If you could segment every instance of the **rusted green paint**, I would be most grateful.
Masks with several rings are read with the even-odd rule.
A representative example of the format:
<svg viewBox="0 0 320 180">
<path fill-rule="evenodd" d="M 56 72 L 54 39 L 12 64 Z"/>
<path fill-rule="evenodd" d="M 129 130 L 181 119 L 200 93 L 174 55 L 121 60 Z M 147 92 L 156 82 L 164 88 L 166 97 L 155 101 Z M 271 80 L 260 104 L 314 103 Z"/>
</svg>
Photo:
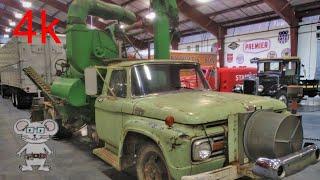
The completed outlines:
<svg viewBox="0 0 320 180">
<path fill-rule="evenodd" d="M 229 161 L 230 163 L 235 162 L 238 160 L 238 142 L 239 144 L 238 135 L 238 115 L 236 114 L 231 114 L 228 119 L 228 153 Z"/>
<path fill-rule="evenodd" d="M 97 130 L 100 138 L 105 141 L 113 147 L 116 154 L 120 160 L 125 138 L 128 132 L 135 132 L 150 138 L 158 145 L 163 153 L 171 175 L 175 179 L 179 179 L 183 176 L 187 175 L 191 175 L 223 167 L 226 160 L 226 156 L 220 156 L 201 162 L 192 162 L 191 157 L 192 142 L 196 139 L 206 138 L 206 135 L 203 129 L 203 124 L 224 121 L 229 127 L 221 125 L 206 128 L 206 132 L 208 136 L 226 133 L 228 130 L 228 146 L 230 162 L 236 161 L 238 152 L 238 117 L 237 113 L 245 113 L 253 107 L 260 109 L 283 110 L 287 107 L 282 102 L 269 98 L 227 93 L 223 93 L 208 91 L 203 91 L 172 93 L 136 98 L 131 97 L 131 78 L 130 74 L 132 66 L 143 63 L 165 63 L 159 60 L 160 61 L 132 62 L 127 62 L 121 63 L 107 67 L 107 73 L 105 81 L 105 86 L 102 95 L 98 97 L 95 104 L 96 112 L 96 120 Z M 113 70 L 118 70 L 123 69 L 127 71 L 127 98 L 116 98 L 107 95 L 108 84 Z M 175 117 L 175 123 L 171 129 L 165 125 L 164 119 L 170 115 Z M 175 63 L 171 61 L 166 61 L 166 63 Z"/>
</svg>

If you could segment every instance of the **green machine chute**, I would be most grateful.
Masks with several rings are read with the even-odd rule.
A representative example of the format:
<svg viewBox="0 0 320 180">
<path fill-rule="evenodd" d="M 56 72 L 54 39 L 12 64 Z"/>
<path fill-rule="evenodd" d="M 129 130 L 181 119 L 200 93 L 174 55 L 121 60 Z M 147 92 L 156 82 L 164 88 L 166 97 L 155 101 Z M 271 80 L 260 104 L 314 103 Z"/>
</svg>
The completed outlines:
<svg viewBox="0 0 320 180">
<path fill-rule="evenodd" d="M 119 6 L 112 4 L 103 2 L 99 0 L 73 0 L 69 8 L 67 23 L 67 41 L 66 45 L 67 61 L 70 67 L 67 73 L 62 77 L 53 82 L 51 89 L 52 95 L 67 102 L 67 104 L 76 107 L 85 106 L 89 104 L 87 96 L 85 93 L 85 88 L 83 76 L 85 68 L 97 65 L 103 65 L 103 61 L 107 61 L 109 59 L 119 58 L 119 52 L 117 43 L 114 35 L 115 29 L 109 26 L 106 30 L 92 29 L 87 28 L 86 20 L 88 15 L 92 15 L 100 17 L 107 20 L 118 20 L 130 24 L 136 22 L 136 16 L 131 12 Z"/>
<path fill-rule="evenodd" d="M 82 106 L 86 104 L 86 100 L 85 87 L 84 83 L 80 79 L 66 78 L 58 78 L 51 87 L 51 93 L 60 98 L 67 101 L 70 105 L 77 107 Z"/>
</svg>

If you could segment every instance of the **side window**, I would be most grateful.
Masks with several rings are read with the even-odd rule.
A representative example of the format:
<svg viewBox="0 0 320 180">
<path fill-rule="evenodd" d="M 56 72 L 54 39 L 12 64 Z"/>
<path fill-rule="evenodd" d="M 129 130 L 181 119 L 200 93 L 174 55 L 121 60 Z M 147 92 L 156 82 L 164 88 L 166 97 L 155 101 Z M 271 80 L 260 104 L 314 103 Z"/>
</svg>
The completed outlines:
<svg viewBox="0 0 320 180">
<path fill-rule="evenodd" d="M 125 98 L 127 94 L 127 75 L 125 70 L 114 70 L 112 73 L 109 86 L 108 93 L 109 96 L 113 96 L 113 93 L 116 97 Z"/>
<path fill-rule="evenodd" d="M 210 76 L 213 77 L 215 77 L 216 73 L 215 74 L 215 70 L 211 70 L 210 72 Z"/>
</svg>

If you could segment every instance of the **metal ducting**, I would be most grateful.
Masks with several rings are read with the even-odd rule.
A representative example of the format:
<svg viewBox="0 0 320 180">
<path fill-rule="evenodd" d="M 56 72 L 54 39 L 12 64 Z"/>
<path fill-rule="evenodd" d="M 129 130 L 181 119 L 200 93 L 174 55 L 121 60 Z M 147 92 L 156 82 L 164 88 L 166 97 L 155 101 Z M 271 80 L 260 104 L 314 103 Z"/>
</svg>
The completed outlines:
<svg viewBox="0 0 320 180">
<path fill-rule="evenodd" d="M 303 137 L 303 131 L 301 119 L 296 116 L 287 114 L 280 113 L 276 113 L 269 111 L 256 111 L 248 120 L 244 132 L 244 147 L 246 154 L 250 160 L 255 161 L 259 158 L 263 157 L 266 158 L 278 158 L 298 151 L 302 149 Z"/>
</svg>

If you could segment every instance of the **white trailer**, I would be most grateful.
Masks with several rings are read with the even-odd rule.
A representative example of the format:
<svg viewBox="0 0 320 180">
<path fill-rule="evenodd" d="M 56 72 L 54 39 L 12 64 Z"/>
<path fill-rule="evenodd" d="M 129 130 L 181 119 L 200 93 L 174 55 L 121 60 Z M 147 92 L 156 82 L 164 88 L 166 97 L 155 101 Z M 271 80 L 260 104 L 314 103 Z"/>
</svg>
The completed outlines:
<svg viewBox="0 0 320 180">
<path fill-rule="evenodd" d="M 13 105 L 19 108 L 29 108 L 32 102 L 32 98 L 38 93 L 38 89 L 32 81 L 27 77 L 23 71 L 24 68 L 31 66 L 35 71 L 39 73 L 46 83 L 50 84 L 57 76 L 57 72 L 55 67 L 55 63 L 59 60 L 66 60 L 66 55 L 64 47 L 63 47 L 66 41 L 65 35 L 57 35 L 63 43 L 59 44 L 55 43 L 53 39 L 48 36 L 46 44 L 42 44 L 41 39 L 41 35 L 33 36 L 33 40 L 32 44 L 27 44 L 27 37 L 14 37 L 6 44 L 0 49 L 0 78 L 1 92 L 2 96 L 7 97 L 11 97 Z"/>
</svg>

